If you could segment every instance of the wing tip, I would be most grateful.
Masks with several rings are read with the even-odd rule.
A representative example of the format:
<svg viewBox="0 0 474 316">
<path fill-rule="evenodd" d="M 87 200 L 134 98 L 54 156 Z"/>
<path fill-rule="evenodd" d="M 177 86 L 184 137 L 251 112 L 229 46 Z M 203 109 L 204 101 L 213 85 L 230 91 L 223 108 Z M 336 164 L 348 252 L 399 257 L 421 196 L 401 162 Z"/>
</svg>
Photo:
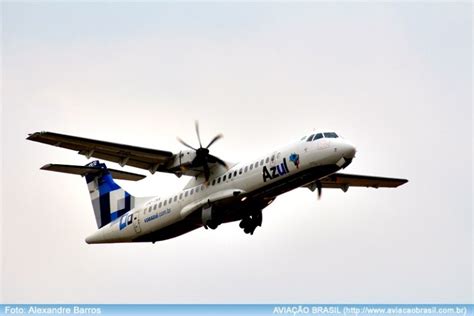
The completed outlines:
<svg viewBox="0 0 474 316">
<path fill-rule="evenodd" d="M 32 141 L 37 140 L 35 139 L 43 134 L 49 133 L 45 131 L 39 131 L 41 132 L 37 132 L 29 133 L 27 138 L 25 139 L 30 140 L 34 140 Z"/>
<path fill-rule="evenodd" d="M 393 179 L 397 182 L 391 187 L 396 188 L 397 188 L 407 183 L 408 182 L 410 181 L 407 179 Z"/>
<path fill-rule="evenodd" d="M 53 164 L 49 163 L 45 165 L 44 165 L 39 169 L 41 170 L 49 170 Z"/>
</svg>

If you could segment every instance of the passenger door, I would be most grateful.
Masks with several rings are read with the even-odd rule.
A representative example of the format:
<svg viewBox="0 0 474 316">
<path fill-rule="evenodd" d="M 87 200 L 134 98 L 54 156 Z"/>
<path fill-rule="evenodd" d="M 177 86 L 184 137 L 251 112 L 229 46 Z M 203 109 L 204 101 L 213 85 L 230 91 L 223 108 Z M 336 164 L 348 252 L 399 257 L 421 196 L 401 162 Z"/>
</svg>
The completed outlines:
<svg viewBox="0 0 474 316">
<path fill-rule="evenodd" d="M 139 212 L 135 212 L 133 215 L 133 226 L 136 233 L 140 233 L 141 232 L 140 223 Z"/>
</svg>

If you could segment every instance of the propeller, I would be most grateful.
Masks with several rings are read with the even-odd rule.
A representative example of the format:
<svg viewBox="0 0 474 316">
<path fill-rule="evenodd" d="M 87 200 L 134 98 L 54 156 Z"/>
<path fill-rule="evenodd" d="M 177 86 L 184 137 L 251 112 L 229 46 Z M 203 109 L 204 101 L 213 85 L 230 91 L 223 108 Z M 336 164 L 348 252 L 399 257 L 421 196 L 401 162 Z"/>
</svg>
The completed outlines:
<svg viewBox="0 0 474 316">
<path fill-rule="evenodd" d="M 320 180 L 316 181 L 316 186 L 318 194 L 318 200 L 321 199 L 322 193 L 322 185 L 320 181 L 318 181 Z"/>
<path fill-rule="evenodd" d="M 210 176 L 210 172 L 209 163 L 216 163 L 228 168 L 227 164 L 219 158 L 209 153 L 209 147 L 215 143 L 215 142 L 224 136 L 221 134 L 216 135 L 209 143 L 206 147 L 202 146 L 199 129 L 199 125 L 198 121 L 195 121 L 195 129 L 199 144 L 199 148 L 195 148 L 184 141 L 178 137 L 177 140 L 183 145 L 195 151 L 196 155 L 191 163 L 191 167 L 202 167 L 203 169 L 206 182 L 208 182 Z"/>
</svg>

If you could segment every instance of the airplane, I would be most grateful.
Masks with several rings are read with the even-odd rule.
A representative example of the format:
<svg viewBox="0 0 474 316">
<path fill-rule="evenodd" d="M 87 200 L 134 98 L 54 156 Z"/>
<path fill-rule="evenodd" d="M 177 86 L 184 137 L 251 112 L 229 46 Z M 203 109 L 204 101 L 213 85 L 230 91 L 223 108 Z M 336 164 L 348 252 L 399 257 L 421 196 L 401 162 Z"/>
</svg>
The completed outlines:
<svg viewBox="0 0 474 316">
<path fill-rule="evenodd" d="M 210 154 L 210 146 L 223 137 L 221 133 L 216 136 L 204 147 L 201 142 L 198 121 L 195 126 L 199 147 L 193 147 L 178 137 L 179 142 L 187 148 L 176 153 L 49 132 L 29 133 L 28 140 L 73 150 L 85 156 L 118 163 L 121 167 L 130 166 L 147 170 L 152 174 L 159 172 L 191 177 L 183 189 L 172 194 L 150 197 L 135 197 L 118 185 L 113 179 L 136 181 L 143 179 L 144 175 L 109 168 L 97 159 L 83 166 L 58 164 L 47 164 L 40 169 L 85 176 L 98 229 L 84 240 L 89 244 L 139 242 L 156 242 L 176 237 L 202 227 L 215 230 L 221 224 L 240 221 L 239 225 L 246 234 L 253 234 L 256 228 L 262 225 L 262 210 L 271 204 L 277 196 L 297 188 L 304 187 L 316 192 L 320 198 L 323 188 L 338 188 L 345 192 L 351 187 L 395 188 L 409 181 L 404 179 L 347 174 L 337 172 L 350 165 L 356 153 L 354 145 L 334 132 L 318 131 L 312 132 L 296 141 L 245 162 L 231 163 Z"/>
</svg>

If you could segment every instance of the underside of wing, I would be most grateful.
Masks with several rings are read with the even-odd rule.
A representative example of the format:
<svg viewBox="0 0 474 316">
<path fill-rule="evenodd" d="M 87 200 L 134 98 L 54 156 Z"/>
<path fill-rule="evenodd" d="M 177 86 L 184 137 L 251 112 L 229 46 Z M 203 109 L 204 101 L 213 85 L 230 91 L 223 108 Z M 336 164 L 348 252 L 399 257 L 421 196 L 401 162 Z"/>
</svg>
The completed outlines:
<svg viewBox="0 0 474 316">
<path fill-rule="evenodd" d="M 118 163 L 122 166 L 126 165 L 148 170 L 152 172 L 159 171 L 169 172 L 165 166 L 169 164 L 174 160 L 174 156 L 172 152 L 146 148 L 115 143 L 73 136 L 49 132 L 38 132 L 29 135 L 28 140 L 34 141 L 76 151 L 80 154 L 89 158 L 93 157 Z"/>
<path fill-rule="evenodd" d="M 365 187 L 380 188 L 384 187 L 389 188 L 394 188 L 404 184 L 409 181 L 406 179 L 392 178 L 361 175 L 357 175 L 338 173 L 336 173 L 319 180 L 323 188 L 339 188 L 345 190 L 349 187 Z"/>
</svg>

